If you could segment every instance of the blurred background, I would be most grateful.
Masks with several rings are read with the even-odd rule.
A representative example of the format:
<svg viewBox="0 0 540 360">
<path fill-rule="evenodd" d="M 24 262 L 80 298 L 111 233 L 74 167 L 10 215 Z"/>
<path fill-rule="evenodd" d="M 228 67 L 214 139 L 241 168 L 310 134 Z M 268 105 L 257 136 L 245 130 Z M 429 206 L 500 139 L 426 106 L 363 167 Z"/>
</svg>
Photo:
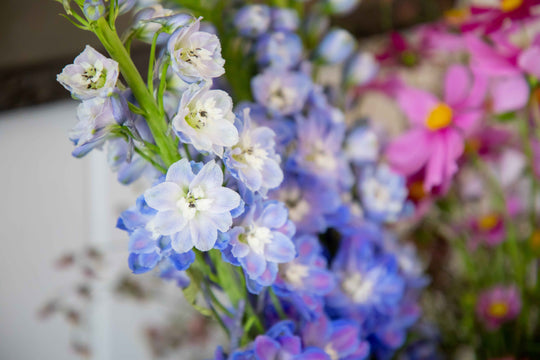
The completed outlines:
<svg viewBox="0 0 540 360">
<path fill-rule="evenodd" d="M 0 163 L 4 169 L 0 181 L 3 192 L 0 214 L 0 237 L 3 246 L 0 255 L 0 359 L 21 360 L 37 358 L 61 360 L 77 358 L 77 354 L 94 359 L 150 359 L 158 356 L 149 345 L 149 339 L 173 347 L 189 341 L 192 345 L 183 347 L 182 359 L 203 358 L 200 353 L 193 352 L 205 338 L 213 336 L 212 330 L 196 316 L 186 315 L 184 336 L 180 338 L 163 338 L 159 329 L 168 324 L 167 319 L 185 305 L 179 295 L 173 303 L 142 300 L 162 298 L 161 292 L 179 292 L 174 285 L 154 287 L 151 276 L 144 276 L 144 284 L 137 283 L 127 272 L 127 236 L 115 228 L 115 220 L 122 211 L 132 205 L 144 188 L 144 184 L 127 187 L 120 185 L 109 170 L 103 153 L 93 152 L 80 161 L 71 157 L 72 146 L 66 134 L 74 124 L 77 103 L 69 99 L 69 94 L 56 81 L 56 74 L 89 44 L 100 49 L 93 35 L 77 29 L 60 16 L 61 5 L 53 0 L 1 0 L 0 5 L 0 82 Z M 453 4 L 452 0 L 364 0 L 354 15 L 334 20 L 359 37 L 368 37 L 435 19 Z M 146 48 L 134 47 L 133 53 L 137 62 L 145 66 Z M 103 258 L 93 249 L 106 249 L 107 257 Z"/>
</svg>

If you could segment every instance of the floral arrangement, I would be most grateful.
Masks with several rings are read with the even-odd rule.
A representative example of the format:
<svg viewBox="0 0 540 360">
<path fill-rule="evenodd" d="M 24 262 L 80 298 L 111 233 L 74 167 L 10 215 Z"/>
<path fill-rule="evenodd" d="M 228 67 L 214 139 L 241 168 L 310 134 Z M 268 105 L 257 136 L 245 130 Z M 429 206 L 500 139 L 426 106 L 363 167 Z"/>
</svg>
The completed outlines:
<svg viewBox="0 0 540 360">
<path fill-rule="evenodd" d="M 321 1 L 282 0 L 258 3 L 220 0 L 133 1 L 129 0 L 57 0 L 64 5 L 65 17 L 77 27 L 95 34 L 108 55 L 88 46 L 57 78 L 78 102 L 77 123 L 70 133 L 75 158 L 105 147 L 110 165 L 124 185 L 144 177 L 150 185 L 119 218 L 117 226 L 129 237 L 127 266 L 134 274 L 151 273 L 176 283 L 195 310 L 214 319 L 229 339 L 217 348 L 214 359 L 292 359 L 296 360 L 439 359 L 445 356 L 522 359 L 540 358 L 540 264 L 539 191 L 540 163 L 540 41 L 538 0 L 494 0 L 492 5 L 469 5 L 450 11 L 438 22 L 419 26 L 406 33 L 392 33 L 378 50 L 363 49 L 349 31 L 329 24 L 332 16 L 353 12 L 358 1 L 325 0 Z M 390 126 L 382 126 L 382 119 L 365 117 L 360 110 L 375 94 L 400 113 Z M 149 43 L 148 68 L 140 73 L 130 54 L 133 41 Z M 432 84 L 416 84 L 414 71 L 430 65 L 435 67 L 429 77 Z M 118 16 L 134 12 L 133 22 L 120 36 L 116 26 Z"/>
</svg>

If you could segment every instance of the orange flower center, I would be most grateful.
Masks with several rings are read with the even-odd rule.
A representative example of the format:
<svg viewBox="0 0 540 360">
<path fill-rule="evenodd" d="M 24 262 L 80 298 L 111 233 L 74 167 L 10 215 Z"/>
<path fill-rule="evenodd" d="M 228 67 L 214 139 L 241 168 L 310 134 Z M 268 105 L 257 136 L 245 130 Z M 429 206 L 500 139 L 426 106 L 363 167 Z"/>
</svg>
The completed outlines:
<svg viewBox="0 0 540 360">
<path fill-rule="evenodd" d="M 523 4 L 523 0 L 501 0 L 501 10 L 504 12 L 509 12 L 514 10 L 518 8 Z"/>
<path fill-rule="evenodd" d="M 501 318 L 507 315 L 509 309 L 507 304 L 503 302 L 494 302 L 489 306 L 488 311 L 489 314 L 494 317 Z"/>
<path fill-rule="evenodd" d="M 419 180 L 413 182 L 409 184 L 408 188 L 409 192 L 409 196 L 412 200 L 416 201 L 420 201 L 421 200 L 426 196 L 426 191 L 425 193 L 423 181 Z"/>
<path fill-rule="evenodd" d="M 430 113 L 425 123 L 428 128 L 433 131 L 445 128 L 450 125 L 452 121 L 452 117 L 453 113 L 451 108 L 447 105 L 443 103 L 439 103 Z"/>
<path fill-rule="evenodd" d="M 489 231 L 495 228 L 499 221 L 499 216 L 495 214 L 490 214 L 483 216 L 478 219 L 478 227 L 483 231 Z"/>
</svg>

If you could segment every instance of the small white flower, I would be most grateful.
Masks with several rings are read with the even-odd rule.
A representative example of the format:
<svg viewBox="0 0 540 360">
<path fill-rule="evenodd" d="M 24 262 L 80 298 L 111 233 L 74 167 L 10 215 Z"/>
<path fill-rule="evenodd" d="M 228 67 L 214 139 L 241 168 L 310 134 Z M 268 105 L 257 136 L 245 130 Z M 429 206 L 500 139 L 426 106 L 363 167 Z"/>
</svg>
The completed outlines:
<svg viewBox="0 0 540 360">
<path fill-rule="evenodd" d="M 223 147 L 230 147 L 236 144 L 239 139 L 238 132 L 234 124 L 234 115 L 232 111 L 232 100 L 226 92 L 219 90 L 208 90 L 207 88 L 199 89 L 193 87 L 182 95 L 178 111 L 172 122 L 172 126 L 182 141 L 190 143 L 199 151 L 212 152 L 219 156 L 223 155 Z"/>
<path fill-rule="evenodd" d="M 61 83 L 65 88 L 71 92 L 73 97 L 83 100 L 90 99 L 96 97 L 103 97 L 108 96 L 112 93 L 117 81 L 118 75 L 118 64 L 117 62 L 102 55 L 90 46 L 88 44 L 84 51 L 74 60 L 74 64 L 68 65 L 63 69 L 62 73 L 57 75 L 57 81 Z"/>
<path fill-rule="evenodd" d="M 220 76 L 225 73 L 224 66 L 225 61 L 221 55 L 221 45 L 216 35 L 206 32 L 199 31 L 200 25 L 200 19 L 190 25 L 179 28 L 171 37 L 168 42 L 168 50 L 171 56 L 173 69 L 184 81 L 192 83 L 202 80 L 206 81 Z"/>
</svg>

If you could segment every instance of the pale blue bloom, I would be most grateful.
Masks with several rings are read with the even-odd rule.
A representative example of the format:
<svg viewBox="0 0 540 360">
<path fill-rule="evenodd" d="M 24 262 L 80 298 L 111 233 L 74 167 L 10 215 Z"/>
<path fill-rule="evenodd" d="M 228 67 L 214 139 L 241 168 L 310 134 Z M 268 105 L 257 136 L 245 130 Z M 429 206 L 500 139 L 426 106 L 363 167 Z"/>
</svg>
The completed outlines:
<svg viewBox="0 0 540 360">
<path fill-rule="evenodd" d="M 278 187 L 283 180 L 283 173 L 280 167 L 280 157 L 275 152 L 275 134 L 270 128 L 257 126 L 252 123 L 249 113 L 249 109 L 244 109 L 242 120 L 237 120 L 237 126 L 240 133 L 239 142 L 226 152 L 224 158 L 225 163 L 233 176 L 242 182 L 251 191 L 265 194 L 268 189 L 272 189 Z"/>
<path fill-rule="evenodd" d="M 271 10 L 272 22 L 272 29 L 276 31 L 289 31 L 293 32 L 297 30 L 299 26 L 300 22 L 297 12 L 293 9 L 285 8 L 278 7 Z"/>
<path fill-rule="evenodd" d="M 373 80 L 378 74 L 380 67 L 373 54 L 366 52 L 358 52 L 348 60 L 344 68 L 343 79 L 346 86 L 362 86 L 367 84 Z"/>
<path fill-rule="evenodd" d="M 69 136 L 70 140 L 76 145 L 72 155 L 76 157 L 82 157 L 95 148 L 100 148 L 108 138 L 115 136 L 112 132 L 118 125 L 114 115 L 111 98 L 94 98 L 92 99 L 83 101 L 77 108 L 77 116 L 78 122 L 74 128 L 70 131 Z"/>
<path fill-rule="evenodd" d="M 200 18 L 193 23 L 180 28 L 174 32 L 169 39 L 167 47 L 168 51 L 171 56 L 171 64 L 174 71 L 185 81 L 191 83 L 201 81 L 207 81 L 225 74 L 224 65 L 225 61 L 222 57 L 221 52 L 221 45 L 219 40 L 216 35 L 207 32 L 199 31 L 200 27 Z"/>
<path fill-rule="evenodd" d="M 239 140 L 237 128 L 234 125 L 235 116 L 232 110 L 233 105 L 232 100 L 228 94 L 221 90 L 209 90 L 205 88 L 200 89 L 193 84 L 192 87 L 183 94 L 176 114 L 172 121 L 172 126 L 182 141 L 191 144 L 199 151 L 208 152 L 212 152 L 219 156 L 223 155 L 223 147 L 230 147 L 236 144 Z"/>
<path fill-rule="evenodd" d="M 279 32 L 268 33 L 260 37 L 256 45 L 256 55 L 257 63 L 261 66 L 267 66 L 282 69 L 290 69 L 294 67 L 300 62 L 302 53 L 302 42 L 299 36 L 295 33 L 284 31 L 277 31 Z"/>
<path fill-rule="evenodd" d="M 334 28 L 327 33 L 320 43 L 316 51 L 316 56 L 318 60 L 328 64 L 339 64 L 345 61 L 353 52 L 356 47 L 356 39 L 347 31 L 340 28 Z"/>
<path fill-rule="evenodd" d="M 344 151 L 350 161 L 358 165 L 363 165 L 375 162 L 379 155 L 379 142 L 377 134 L 368 126 L 362 126 L 354 129 L 347 137 Z"/>
<path fill-rule="evenodd" d="M 402 176 L 393 172 L 387 164 L 382 164 L 376 167 L 370 166 L 364 169 L 362 172 L 358 186 L 358 190 L 366 217 L 376 222 L 390 222 L 398 220 L 403 214 L 406 209 L 406 201 L 408 193 L 406 185 L 406 179 Z"/>
<path fill-rule="evenodd" d="M 192 166 L 185 158 L 173 164 L 168 170 L 165 181 L 146 191 L 144 195 L 148 206 L 158 211 L 145 228 L 152 233 L 171 237 L 173 249 L 179 253 L 187 252 L 194 247 L 202 251 L 207 251 L 213 248 L 218 238 L 218 231 L 224 232 L 228 231 L 232 224 L 231 211 L 240 205 L 240 196 L 235 191 L 222 186 L 223 180 L 223 173 L 214 160 L 204 165 L 196 175 L 194 172 Z M 199 167 L 195 163 L 193 167 Z"/>
<path fill-rule="evenodd" d="M 235 26 L 239 33 L 243 36 L 256 38 L 266 32 L 269 28 L 271 20 L 270 7 L 263 5 L 248 5 L 241 8 L 237 13 L 234 19 Z"/>
<path fill-rule="evenodd" d="M 267 107 L 269 111 L 279 115 L 292 115 L 301 111 L 304 106 L 312 87 L 312 83 L 310 78 L 304 74 L 299 72 L 279 71 L 271 69 L 267 69 L 264 73 L 258 75 L 253 78 L 251 84 L 254 97 L 258 103 Z"/>
<path fill-rule="evenodd" d="M 84 51 L 74 59 L 74 64 L 68 65 L 63 69 L 62 73 L 57 75 L 57 81 L 61 83 L 66 89 L 70 91 L 73 97 L 82 100 L 90 99 L 96 97 L 105 97 L 112 94 L 117 82 L 119 71 L 117 62 L 102 55 L 90 46 L 88 44 Z"/>
<path fill-rule="evenodd" d="M 275 201 L 257 201 L 251 206 L 238 224 L 230 232 L 229 251 L 224 253 L 230 262 L 241 265 L 249 278 L 257 284 L 263 286 L 270 286 L 274 281 L 277 274 L 277 264 L 289 262 L 296 256 L 296 250 L 291 238 L 294 231 L 288 218 L 287 208 L 282 203 Z"/>
</svg>

